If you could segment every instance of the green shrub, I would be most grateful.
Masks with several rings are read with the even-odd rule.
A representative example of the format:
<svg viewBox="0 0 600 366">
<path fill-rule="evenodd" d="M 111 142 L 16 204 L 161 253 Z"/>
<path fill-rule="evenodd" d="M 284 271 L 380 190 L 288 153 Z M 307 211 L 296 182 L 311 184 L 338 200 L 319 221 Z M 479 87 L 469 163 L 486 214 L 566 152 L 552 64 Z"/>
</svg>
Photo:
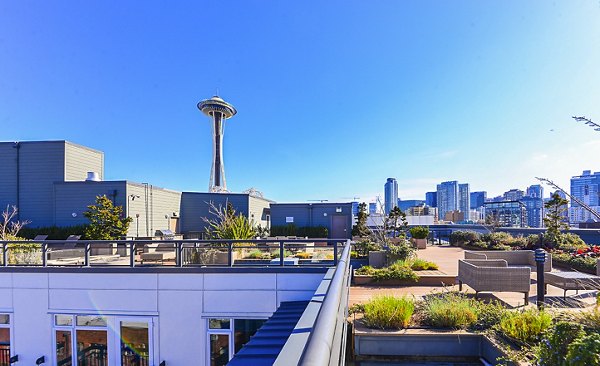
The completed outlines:
<svg viewBox="0 0 600 366">
<path fill-rule="evenodd" d="M 584 242 L 578 235 L 571 233 L 565 233 L 560 235 L 557 245 L 557 249 L 569 251 L 575 251 L 579 249 L 586 249 L 590 246 Z"/>
<path fill-rule="evenodd" d="M 561 262 L 577 270 L 595 273 L 596 267 L 597 258 L 589 257 L 574 257 L 569 253 L 565 253 L 553 252 L 552 257 L 553 261 Z"/>
<path fill-rule="evenodd" d="M 566 358 L 566 364 L 570 366 L 581 366 L 600 365 L 600 334 L 596 333 L 591 333 L 577 339 L 568 346 L 568 350 Z"/>
<path fill-rule="evenodd" d="M 574 317 L 576 322 L 583 325 L 583 326 L 596 332 L 600 332 L 600 308 L 598 304 L 592 309 L 587 311 L 575 313 Z M 597 296 L 600 297 L 600 292 Z"/>
<path fill-rule="evenodd" d="M 312 258 L 312 253 L 302 252 L 297 252 L 295 255 L 296 258 L 303 259 L 308 259 Z"/>
<path fill-rule="evenodd" d="M 387 253 L 388 259 L 388 263 L 393 263 L 399 260 L 406 260 L 414 256 L 415 250 L 411 244 L 407 240 L 403 240 L 399 242 L 389 245 L 388 254 Z"/>
<path fill-rule="evenodd" d="M 403 329 L 409 326 L 411 317 L 414 311 L 414 304 L 413 300 L 407 297 L 381 296 L 376 296 L 368 302 L 364 304 L 364 318 L 365 325 L 371 328 L 386 329 Z"/>
<path fill-rule="evenodd" d="M 417 282 L 419 277 L 411 268 L 401 265 L 392 264 L 394 265 L 380 269 L 378 269 L 372 274 L 374 281 L 381 281 L 394 279 L 397 280 L 403 280 Z"/>
<path fill-rule="evenodd" d="M 382 246 L 370 240 L 366 239 L 367 240 L 361 240 L 357 242 L 354 244 L 354 248 L 359 256 L 368 256 L 369 252 L 372 251 L 377 251 L 382 250 Z"/>
<path fill-rule="evenodd" d="M 363 275 L 372 276 L 378 269 L 373 268 L 372 266 L 367 265 L 361 267 L 355 271 L 355 274 L 359 275 Z"/>
<path fill-rule="evenodd" d="M 32 239 L 39 235 L 48 235 L 47 240 L 65 240 L 71 235 L 77 235 L 82 236 L 82 239 L 86 239 L 84 235 L 86 225 L 77 225 L 79 226 L 59 227 L 55 226 L 34 228 L 24 227 L 19 232 L 19 236 L 28 239 Z"/>
<path fill-rule="evenodd" d="M 507 311 L 505 307 L 498 301 L 492 301 L 488 303 L 485 303 L 481 301 L 477 301 L 478 315 L 478 319 L 476 323 L 471 326 L 471 329 L 478 330 L 485 330 L 490 329 L 494 327 L 499 324 L 502 319 Z"/>
<path fill-rule="evenodd" d="M 531 309 L 520 312 L 507 312 L 500 322 L 499 325 L 499 329 L 504 335 L 524 343 L 533 344 L 539 340 L 543 332 L 544 332 L 550 328 L 552 322 L 552 318 L 550 314 L 536 309 Z"/>
<path fill-rule="evenodd" d="M 584 334 L 583 328 L 579 323 L 559 322 L 551 329 L 540 343 L 536 350 L 535 354 L 538 366 L 566 366 L 566 358 L 569 345 L 575 340 L 583 336 Z"/>
<path fill-rule="evenodd" d="M 409 231 L 411 235 L 412 238 L 419 239 L 425 239 L 428 237 L 429 233 L 429 228 L 427 227 L 422 226 L 418 226 L 416 227 L 412 227 Z"/>
<path fill-rule="evenodd" d="M 272 259 L 279 258 L 280 256 L 280 251 L 278 250 L 276 251 L 271 252 L 271 257 Z M 292 252 L 286 249 L 284 251 L 284 258 L 292 257 Z"/>
<path fill-rule="evenodd" d="M 470 299 L 461 294 L 455 293 L 445 293 L 443 294 L 430 296 L 426 298 L 423 306 L 424 314 L 424 322 L 429 325 L 438 328 L 465 329 L 476 324 L 479 312 L 477 300 Z"/>
<path fill-rule="evenodd" d="M 469 231 L 455 231 L 450 234 L 449 239 L 450 245 L 457 246 L 471 245 L 473 243 L 480 240 L 480 236 L 477 232 Z"/>
<path fill-rule="evenodd" d="M 271 257 L 270 253 L 259 250 L 255 250 L 253 251 L 252 251 L 246 255 L 246 258 L 253 259 L 270 259 Z"/>
<path fill-rule="evenodd" d="M 436 263 L 429 261 L 424 260 L 420 258 L 413 258 L 402 261 L 399 261 L 395 263 L 397 264 L 408 267 L 415 271 L 428 270 L 437 270 L 440 268 L 439 267 Z"/>
<path fill-rule="evenodd" d="M 323 226 L 299 227 L 292 223 L 286 225 L 272 226 L 270 230 L 271 236 L 293 236 L 313 238 L 328 238 L 328 229 Z"/>
</svg>

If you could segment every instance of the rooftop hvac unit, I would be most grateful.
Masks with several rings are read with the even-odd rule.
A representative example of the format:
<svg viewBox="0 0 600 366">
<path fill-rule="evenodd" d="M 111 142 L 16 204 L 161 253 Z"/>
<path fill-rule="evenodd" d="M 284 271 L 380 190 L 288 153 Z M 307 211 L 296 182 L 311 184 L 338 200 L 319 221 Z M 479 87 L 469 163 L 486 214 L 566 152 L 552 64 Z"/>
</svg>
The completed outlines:
<svg viewBox="0 0 600 366">
<path fill-rule="evenodd" d="M 87 176 L 86 181 L 93 181 L 97 182 L 101 180 L 98 173 L 96 172 L 87 172 Z"/>
</svg>

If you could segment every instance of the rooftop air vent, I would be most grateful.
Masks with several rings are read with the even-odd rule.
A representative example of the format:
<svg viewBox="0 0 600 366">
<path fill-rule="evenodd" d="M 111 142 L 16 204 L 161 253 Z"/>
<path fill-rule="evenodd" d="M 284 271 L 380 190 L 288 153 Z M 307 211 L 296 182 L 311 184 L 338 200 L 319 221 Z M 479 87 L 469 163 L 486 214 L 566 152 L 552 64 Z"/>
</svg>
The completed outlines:
<svg viewBox="0 0 600 366">
<path fill-rule="evenodd" d="M 96 172 L 87 172 L 87 176 L 86 181 L 93 181 L 97 182 L 101 180 L 98 173 Z"/>
</svg>

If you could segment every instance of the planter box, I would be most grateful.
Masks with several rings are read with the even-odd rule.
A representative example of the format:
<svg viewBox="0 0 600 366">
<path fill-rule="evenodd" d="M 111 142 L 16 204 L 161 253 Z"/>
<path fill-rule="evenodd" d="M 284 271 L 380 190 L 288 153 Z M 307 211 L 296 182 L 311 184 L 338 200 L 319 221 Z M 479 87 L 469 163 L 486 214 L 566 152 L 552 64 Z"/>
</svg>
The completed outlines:
<svg viewBox="0 0 600 366">
<path fill-rule="evenodd" d="M 354 353 L 358 360 L 367 359 L 371 360 L 375 357 L 419 358 L 446 359 L 464 358 L 475 361 L 483 358 L 495 365 L 498 358 L 507 355 L 484 335 L 465 331 L 458 331 L 427 329 L 408 329 L 395 331 L 368 329 L 359 321 L 354 324 Z M 507 364 L 517 366 L 511 362 Z"/>
<path fill-rule="evenodd" d="M 372 251 L 370 252 L 369 253 L 369 265 L 374 268 L 382 268 L 385 266 L 386 262 L 387 252 L 385 251 Z"/>
<path fill-rule="evenodd" d="M 416 282 L 411 280 L 392 279 L 381 281 L 375 281 L 372 276 L 360 275 L 354 274 L 353 279 L 355 285 L 367 285 L 390 286 L 440 286 L 444 285 L 448 286 L 452 286 L 456 284 L 456 276 L 444 275 L 422 275 L 417 271 L 419 278 Z"/>
<path fill-rule="evenodd" d="M 412 238 L 411 240 L 414 246 L 418 249 L 426 249 L 427 245 L 427 239 L 418 239 Z"/>
</svg>

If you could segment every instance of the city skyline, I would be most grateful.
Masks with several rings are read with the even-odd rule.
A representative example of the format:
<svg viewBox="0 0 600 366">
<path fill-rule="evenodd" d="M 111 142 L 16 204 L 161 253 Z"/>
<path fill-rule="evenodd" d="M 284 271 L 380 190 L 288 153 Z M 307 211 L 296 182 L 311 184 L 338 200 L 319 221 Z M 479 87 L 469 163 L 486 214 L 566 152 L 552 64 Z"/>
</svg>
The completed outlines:
<svg viewBox="0 0 600 366">
<path fill-rule="evenodd" d="M 475 1 L 430 4 L 417 2 L 339 5 L 315 3 L 256 6 L 252 4 L 185 4 L 180 7 L 164 7 L 152 1 L 145 6 L 110 3 L 79 5 L 61 1 L 37 4 L 36 12 L 27 11 L 28 3 L 4 3 L 0 24 L 0 111 L 4 141 L 43 140 L 67 140 L 106 152 L 107 180 L 153 181 L 156 185 L 184 191 L 204 191 L 211 164 L 210 126 L 195 108 L 197 101 L 217 91 L 240 112 L 228 127 L 224 150 L 228 189 L 237 193 L 254 186 L 271 199 L 282 202 L 322 199 L 367 201 L 382 194 L 381 181 L 396 176 L 401 199 L 421 199 L 440 182 L 454 180 L 470 183 L 471 191 L 486 190 L 490 196 L 537 183 L 534 176 L 548 177 L 567 190 L 570 178 L 585 170 L 600 170 L 594 158 L 600 154 L 600 135 L 570 117 L 579 114 L 600 121 L 596 95 L 600 95 L 600 21 L 600 7 L 596 1 L 547 3 L 539 1 L 483 4 Z M 217 57 L 206 49 L 207 36 L 213 35 L 229 49 Z M 227 22 L 201 15 L 212 11 L 230 14 Z M 121 157 L 131 153 L 137 164 Z M 371 109 L 355 107 L 373 102 Z"/>
</svg>

